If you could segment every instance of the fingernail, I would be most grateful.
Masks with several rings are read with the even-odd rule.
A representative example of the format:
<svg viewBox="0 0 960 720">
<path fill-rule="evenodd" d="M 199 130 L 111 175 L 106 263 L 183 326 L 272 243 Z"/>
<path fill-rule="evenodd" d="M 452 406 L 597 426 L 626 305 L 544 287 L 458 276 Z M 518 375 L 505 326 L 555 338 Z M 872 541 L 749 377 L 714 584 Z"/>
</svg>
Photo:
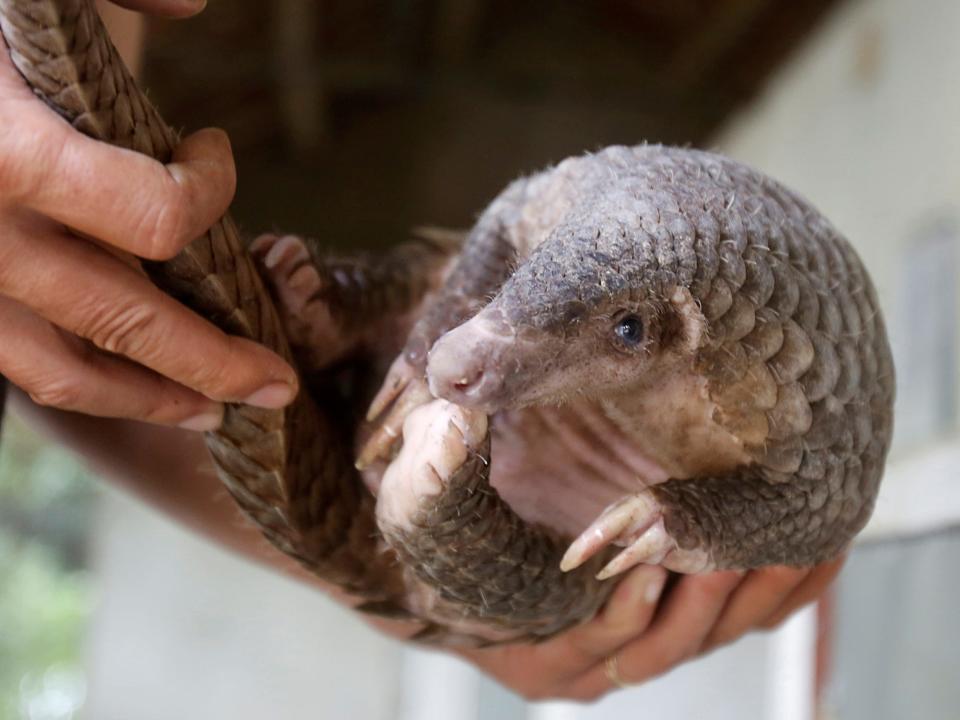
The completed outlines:
<svg viewBox="0 0 960 720">
<path fill-rule="evenodd" d="M 179 0 L 181 11 L 177 16 L 184 17 L 191 17 L 199 13 L 206 8 L 207 0 Z"/>
<path fill-rule="evenodd" d="M 633 608 L 640 602 L 650 603 L 655 602 L 663 586 L 666 573 L 660 566 L 642 565 L 632 570 L 624 579 L 622 583 L 625 587 L 620 592 L 624 602 Z"/>
<path fill-rule="evenodd" d="M 667 573 L 661 566 L 641 566 L 632 570 L 618 586 L 610 600 L 607 612 L 607 620 L 615 626 L 625 623 L 629 624 L 635 621 L 638 612 L 642 612 L 643 607 L 655 606 L 660 596 L 666 581 Z"/>
<path fill-rule="evenodd" d="M 657 602 L 661 594 L 665 584 L 667 576 L 667 572 L 663 571 L 658 573 L 655 577 L 650 579 L 644 590 L 643 597 L 644 601 L 649 604 L 653 604 Z"/>
<path fill-rule="evenodd" d="M 292 401 L 296 394 L 295 389 L 289 384 L 280 382 L 276 382 L 268 385 L 251 394 L 243 402 L 246 404 L 266 409 L 279 409 L 284 407 Z"/>
<path fill-rule="evenodd" d="M 215 409 L 207 411 L 189 418 L 179 423 L 178 427 L 188 430 L 202 432 L 213 431 L 220 427 L 223 417 L 223 405 L 218 405 Z"/>
</svg>

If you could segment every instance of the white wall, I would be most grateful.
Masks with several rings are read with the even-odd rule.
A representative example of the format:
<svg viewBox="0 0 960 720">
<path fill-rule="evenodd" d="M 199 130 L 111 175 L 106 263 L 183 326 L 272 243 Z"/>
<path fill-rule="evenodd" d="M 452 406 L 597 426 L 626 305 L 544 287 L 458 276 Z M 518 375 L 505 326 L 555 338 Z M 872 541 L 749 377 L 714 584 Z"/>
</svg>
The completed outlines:
<svg viewBox="0 0 960 720">
<path fill-rule="evenodd" d="M 960 15 L 960 4 L 953 0 L 850 0 L 840 6 L 825 26 L 778 75 L 761 98 L 727 126 L 715 143 L 721 151 L 762 169 L 810 198 L 858 248 L 878 286 L 897 362 L 899 388 L 894 450 L 870 532 L 876 534 L 907 532 L 960 521 L 960 448 L 955 417 L 946 423 L 935 415 L 943 392 L 951 393 L 954 408 L 960 395 L 960 371 L 956 351 L 960 297 L 956 290 L 958 229 L 960 225 Z M 952 332 L 954 336 L 948 353 L 934 340 Z"/>
<path fill-rule="evenodd" d="M 96 576 L 103 590 L 89 635 L 88 662 L 89 694 L 84 716 L 96 720 L 155 720 L 215 718 L 238 720 L 319 720 L 324 719 L 393 720 L 400 698 L 400 660 L 403 647 L 368 628 L 359 618 L 314 590 L 231 555 L 126 497 L 108 491 L 103 499 L 94 551 Z"/>
<path fill-rule="evenodd" d="M 958 89 L 960 74 L 960 5 L 953 0 L 847 0 L 819 33 L 810 39 L 797 58 L 780 72 L 762 98 L 730 123 L 715 143 L 722 151 L 757 166 L 808 196 L 857 245 L 887 301 L 897 289 L 897 263 L 904 244 L 933 211 L 956 213 L 960 199 L 960 96 Z"/>
</svg>

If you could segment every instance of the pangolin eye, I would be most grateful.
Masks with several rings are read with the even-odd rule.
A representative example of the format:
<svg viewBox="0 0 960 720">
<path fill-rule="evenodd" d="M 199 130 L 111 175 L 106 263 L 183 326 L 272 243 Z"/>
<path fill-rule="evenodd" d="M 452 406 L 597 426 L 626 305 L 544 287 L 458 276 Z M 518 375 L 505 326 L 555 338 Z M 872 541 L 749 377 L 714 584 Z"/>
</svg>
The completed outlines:
<svg viewBox="0 0 960 720">
<path fill-rule="evenodd" d="M 644 328 L 642 319 L 636 315 L 631 314 L 625 316 L 618 320 L 614 330 L 621 342 L 628 346 L 636 346 L 643 340 L 644 332 Z"/>
</svg>

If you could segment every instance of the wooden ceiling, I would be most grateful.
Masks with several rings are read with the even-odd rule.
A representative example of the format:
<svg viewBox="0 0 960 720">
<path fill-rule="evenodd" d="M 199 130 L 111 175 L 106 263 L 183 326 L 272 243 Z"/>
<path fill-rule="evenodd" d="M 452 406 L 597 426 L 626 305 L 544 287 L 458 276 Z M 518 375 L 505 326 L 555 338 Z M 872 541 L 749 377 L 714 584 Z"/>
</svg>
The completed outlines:
<svg viewBox="0 0 960 720">
<path fill-rule="evenodd" d="M 564 3 L 545 0 L 279 0 L 269 3 L 216 2 L 196 20 L 155 24 L 147 59 L 147 84 L 168 118 L 188 128 L 217 123 L 231 133 L 241 170 L 241 216 L 339 236 L 346 231 L 357 244 L 391 243 L 400 226 L 425 222 L 466 223 L 508 178 L 571 154 L 615 142 L 655 141 L 702 146 L 735 109 L 749 101 L 838 0 L 602 0 Z M 362 215 L 363 222 L 329 218 L 345 210 Z"/>
</svg>

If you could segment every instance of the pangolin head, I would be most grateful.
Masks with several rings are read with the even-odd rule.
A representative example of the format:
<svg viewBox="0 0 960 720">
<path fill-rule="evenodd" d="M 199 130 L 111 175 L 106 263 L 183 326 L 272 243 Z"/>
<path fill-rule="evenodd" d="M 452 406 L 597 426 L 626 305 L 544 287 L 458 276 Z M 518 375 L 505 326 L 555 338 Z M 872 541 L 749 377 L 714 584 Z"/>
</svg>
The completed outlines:
<svg viewBox="0 0 960 720">
<path fill-rule="evenodd" d="M 432 393 L 458 404 L 491 411 L 534 404 L 559 404 L 578 397 L 602 399 L 651 386 L 681 367 L 688 368 L 705 337 L 704 319 L 691 293 L 658 263 L 654 246 L 618 227 L 595 227 L 587 231 L 580 227 L 560 226 L 520 265 L 491 302 L 473 318 L 441 337 L 430 350 L 427 373 Z"/>
</svg>

